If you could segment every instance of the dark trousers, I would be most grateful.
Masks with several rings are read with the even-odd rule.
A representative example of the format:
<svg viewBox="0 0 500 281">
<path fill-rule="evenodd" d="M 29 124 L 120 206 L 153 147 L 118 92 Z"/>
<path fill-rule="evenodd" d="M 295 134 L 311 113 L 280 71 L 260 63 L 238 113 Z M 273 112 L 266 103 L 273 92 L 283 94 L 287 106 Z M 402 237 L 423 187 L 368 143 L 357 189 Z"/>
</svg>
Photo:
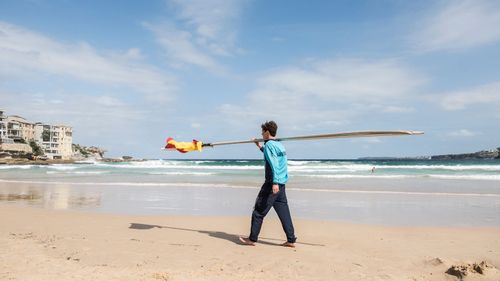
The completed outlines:
<svg viewBox="0 0 500 281">
<path fill-rule="evenodd" d="M 258 238 L 264 218 L 272 207 L 274 208 L 281 222 L 283 229 L 286 234 L 288 242 L 295 243 L 296 239 L 294 233 L 294 229 L 288 205 L 285 189 L 285 185 L 279 184 L 279 191 L 277 194 L 273 194 L 272 189 L 272 183 L 266 182 L 262 186 L 257 198 L 252 215 L 250 240 L 256 242 Z"/>
</svg>

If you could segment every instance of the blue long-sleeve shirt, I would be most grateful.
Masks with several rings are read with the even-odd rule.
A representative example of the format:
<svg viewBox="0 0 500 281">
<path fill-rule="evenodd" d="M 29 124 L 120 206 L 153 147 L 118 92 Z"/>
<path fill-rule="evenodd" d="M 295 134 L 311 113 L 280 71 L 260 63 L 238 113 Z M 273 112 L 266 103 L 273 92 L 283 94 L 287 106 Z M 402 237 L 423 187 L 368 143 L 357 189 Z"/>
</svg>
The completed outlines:
<svg viewBox="0 0 500 281">
<path fill-rule="evenodd" d="M 287 158 L 286 151 L 283 145 L 279 141 L 267 140 L 261 150 L 264 154 L 265 166 L 265 182 L 271 182 L 274 184 L 286 184 L 288 180 L 287 162 Z"/>
</svg>

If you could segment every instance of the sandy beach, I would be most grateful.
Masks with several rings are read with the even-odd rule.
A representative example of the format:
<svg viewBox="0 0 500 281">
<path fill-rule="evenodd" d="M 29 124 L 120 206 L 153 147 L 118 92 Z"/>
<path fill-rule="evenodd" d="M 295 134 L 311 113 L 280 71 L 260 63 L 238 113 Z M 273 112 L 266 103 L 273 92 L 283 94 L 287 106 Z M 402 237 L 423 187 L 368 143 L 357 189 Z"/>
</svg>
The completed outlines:
<svg viewBox="0 0 500 281">
<path fill-rule="evenodd" d="M 454 265 L 458 277 L 462 271 L 464 280 L 500 280 L 500 227 L 448 228 L 425 227 L 415 228 L 350 224 L 316 220 L 295 220 L 299 240 L 295 249 L 280 247 L 285 238 L 278 220 L 273 215 L 266 219 L 261 235 L 262 239 L 255 247 L 238 244 L 238 236 L 247 234 L 250 217 L 148 216 L 115 215 L 72 211 L 50 210 L 4 203 L 0 205 L 0 280 L 460 280 L 456 276 L 447 274 Z"/>
</svg>

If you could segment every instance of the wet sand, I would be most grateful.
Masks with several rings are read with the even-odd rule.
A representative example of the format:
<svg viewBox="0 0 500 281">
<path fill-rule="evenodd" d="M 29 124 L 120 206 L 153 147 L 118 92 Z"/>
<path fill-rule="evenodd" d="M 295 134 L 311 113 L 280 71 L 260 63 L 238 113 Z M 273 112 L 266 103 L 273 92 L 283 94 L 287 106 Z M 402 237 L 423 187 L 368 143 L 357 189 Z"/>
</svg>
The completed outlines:
<svg viewBox="0 0 500 281">
<path fill-rule="evenodd" d="M 287 187 L 287 194 L 293 218 L 320 219 L 340 222 L 394 226 L 469 227 L 500 227 L 500 194 L 497 187 L 489 186 L 483 183 L 483 187 L 468 183 L 468 189 L 461 190 L 459 186 L 452 189 L 443 188 L 426 191 L 424 182 L 419 189 L 395 189 L 390 186 L 384 189 L 378 186 L 367 188 L 348 186 L 343 188 L 333 187 L 309 188 L 297 187 L 291 184 Z M 248 216 L 252 211 L 253 204 L 259 189 L 257 184 L 247 185 L 212 183 L 203 183 L 119 182 L 102 183 L 94 182 L 43 182 L 34 179 L 23 181 L 12 181 L 0 180 L 0 202 L 8 202 L 13 204 L 38 207 L 47 209 L 70 210 L 129 215 L 155 215 L 224 216 Z M 91 178 L 84 175 L 81 180 Z"/>
<path fill-rule="evenodd" d="M 0 280 L 278 280 L 458 280 L 460 275 L 466 280 L 500 280 L 500 227 L 443 228 L 439 227 L 393 227 L 342 223 L 318 220 L 295 220 L 298 243 L 295 249 L 280 247 L 285 238 L 278 220 L 274 217 L 266 218 L 261 235 L 262 240 L 255 247 L 239 245 L 237 236 L 248 234 L 250 217 L 196 216 L 175 216 L 153 215 L 146 216 L 102 214 L 78 211 L 41 209 L 3 202 L 0 206 Z"/>
</svg>

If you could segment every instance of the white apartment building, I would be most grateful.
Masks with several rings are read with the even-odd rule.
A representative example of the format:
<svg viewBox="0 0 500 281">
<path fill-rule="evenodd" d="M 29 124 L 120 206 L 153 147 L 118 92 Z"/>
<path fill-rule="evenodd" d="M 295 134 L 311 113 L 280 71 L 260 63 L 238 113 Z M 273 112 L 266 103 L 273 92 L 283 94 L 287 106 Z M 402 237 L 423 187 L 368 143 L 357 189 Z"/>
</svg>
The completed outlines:
<svg viewBox="0 0 500 281">
<path fill-rule="evenodd" d="M 36 142 L 44 149 L 45 153 L 49 158 L 54 159 L 67 159 L 71 158 L 73 154 L 72 147 L 72 128 L 67 126 L 61 125 L 51 125 L 39 123 L 35 123 L 34 126 L 34 134 Z"/>
<path fill-rule="evenodd" d="M 64 125 L 51 125 L 39 123 L 34 124 L 19 116 L 5 116 L 3 110 L 0 110 L 0 150 L 13 151 L 20 151 L 28 153 L 33 152 L 28 142 L 35 141 L 42 148 L 47 156 L 52 159 L 69 159 L 73 156 L 72 145 L 72 128 Z"/>
</svg>

